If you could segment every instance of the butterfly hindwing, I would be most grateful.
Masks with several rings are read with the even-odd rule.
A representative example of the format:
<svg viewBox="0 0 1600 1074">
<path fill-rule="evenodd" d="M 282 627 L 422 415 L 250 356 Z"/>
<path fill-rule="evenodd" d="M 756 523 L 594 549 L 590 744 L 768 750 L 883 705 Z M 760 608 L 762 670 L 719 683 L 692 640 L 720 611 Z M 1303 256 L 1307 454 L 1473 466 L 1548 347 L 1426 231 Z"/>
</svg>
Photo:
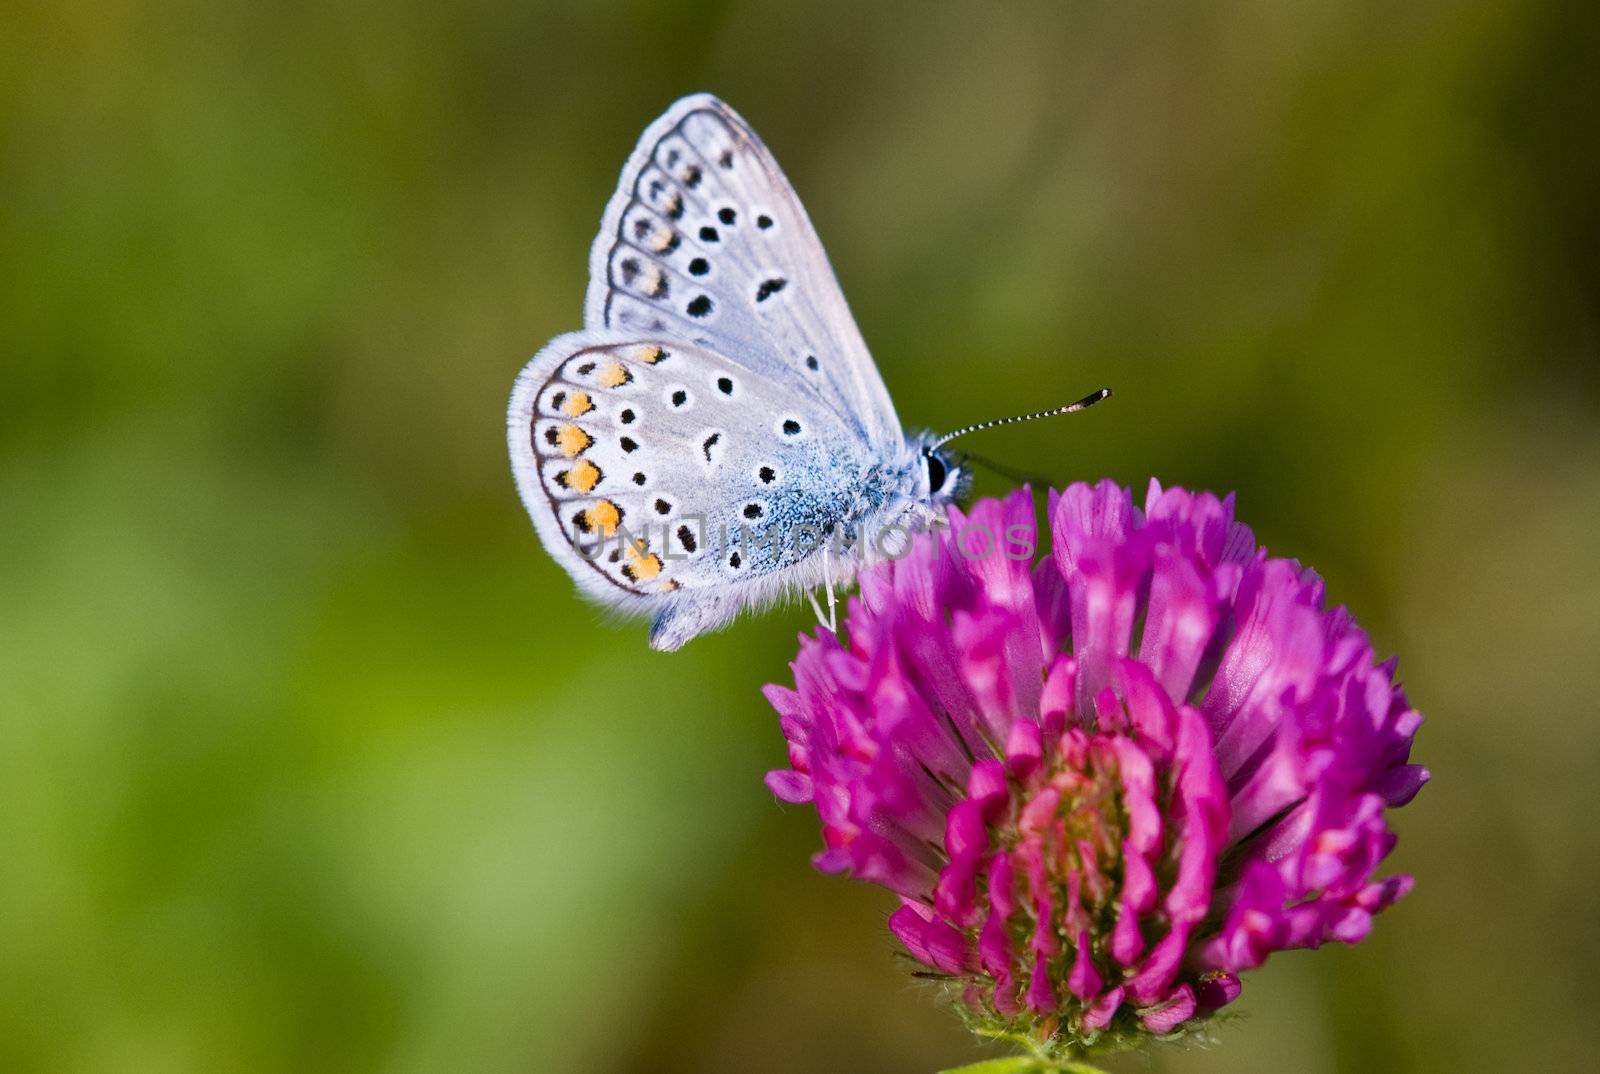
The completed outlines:
<svg viewBox="0 0 1600 1074">
<path fill-rule="evenodd" d="M 850 432 L 841 420 L 783 384 L 703 347 L 674 340 L 582 331 L 555 339 L 526 367 L 513 392 L 508 436 L 519 489 L 546 545 L 585 591 L 606 603 L 643 610 L 715 596 L 718 590 L 783 587 L 785 572 L 813 550 L 805 535 L 822 536 L 849 511 L 860 473 L 836 448 Z"/>
<path fill-rule="evenodd" d="M 738 114 L 713 96 L 698 95 L 682 99 L 647 129 L 625 167 L 591 252 L 586 326 L 696 342 L 834 412 L 859 442 L 885 446 L 900 445 L 903 435 L 886 390 L 856 326 L 809 217 L 770 152 Z"/>
</svg>

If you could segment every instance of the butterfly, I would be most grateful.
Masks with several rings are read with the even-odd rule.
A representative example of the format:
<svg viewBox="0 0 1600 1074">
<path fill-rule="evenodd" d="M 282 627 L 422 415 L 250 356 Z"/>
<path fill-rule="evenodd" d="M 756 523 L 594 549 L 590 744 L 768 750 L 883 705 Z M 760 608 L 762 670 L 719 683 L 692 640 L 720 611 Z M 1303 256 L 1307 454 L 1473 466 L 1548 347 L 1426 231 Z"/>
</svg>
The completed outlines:
<svg viewBox="0 0 1600 1074">
<path fill-rule="evenodd" d="M 701 93 L 680 99 L 646 129 L 624 167 L 591 250 L 583 330 L 558 336 L 538 351 L 517 377 L 508 408 L 508 444 L 517 488 L 544 545 L 586 595 L 617 612 L 651 616 L 650 646 L 666 652 L 788 594 L 827 589 L 829 613 L 818 618 L 834 625 L 834 585 L 848 584 L 873 551 L 892 555 L 919 528 L 937 524 L 969 483 L 965 465 L 931 434 L 906 434 L 805 210 L 769 150 L 741 117 L 715 96 Z"/>
</svg>

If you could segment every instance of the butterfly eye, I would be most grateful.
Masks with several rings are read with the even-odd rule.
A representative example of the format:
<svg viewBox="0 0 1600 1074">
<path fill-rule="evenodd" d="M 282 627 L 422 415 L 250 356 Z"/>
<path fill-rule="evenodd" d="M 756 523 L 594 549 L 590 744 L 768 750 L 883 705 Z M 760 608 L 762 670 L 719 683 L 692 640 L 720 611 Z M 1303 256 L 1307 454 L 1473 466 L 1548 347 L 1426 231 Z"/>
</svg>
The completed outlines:
<svg viewBox="0 0 1600 1074">
<path fill-rule="evenodd" d="M 928 485 L 930 492 L 935 493 L 942 491 L 948 475 L 947 467 L 942 459 L 936 454 L 930 453 L 925 456 L 928 478 Z"/>
</svg>

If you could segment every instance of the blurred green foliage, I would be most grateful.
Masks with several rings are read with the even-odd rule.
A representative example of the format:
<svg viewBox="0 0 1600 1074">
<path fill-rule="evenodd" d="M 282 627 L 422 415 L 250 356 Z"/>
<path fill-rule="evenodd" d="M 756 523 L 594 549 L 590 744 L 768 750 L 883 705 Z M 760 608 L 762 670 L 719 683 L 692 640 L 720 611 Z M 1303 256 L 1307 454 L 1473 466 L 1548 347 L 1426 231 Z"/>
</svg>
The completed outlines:
<svg viewBox="0 0 1600 1074">
<path fill-rule="evenodd" d="M 1129 1072 L 1590 1070 L 1596 918 L 1600 521 L 1597 23 L 1593 5 L 1532 0 L 1143 4 L 997 0 L 923 4 L 355 3 L 22 2 L 0 35 L 0 1009 L 0 1070 L 69 1072 L 540 1071 L 927 1072 L 986 1054 L 912 984 L 883 927 L 885 894 L 811 871 L 815 817 L 776 805 L 759 780 L 784 754 L 759 684 L 779 678 L 809 610 L 780 609 L 668 657 L 646 651 L 642 626 L 604 624 L 539 548 L 509 479 L 501 422 L 512 375 L 548 336 L 578 327 L 587 245 L 624 156 L 644 124 L 684 91 L 717 91 L 761 129 L 806 200 L 905 420 L 938 428 L 1116 387 L 1117 399 L 1087 416 L 990 433 L 981 450 L 1064 480 L 1104 476 L 1238 490 L 1240 510 L 1271 548 L 1314 563 L 1400 666 L 1427 723 L 1419 744 L 1436 782 L 1401 815 L 1393 869 L 1417 873 L 1417 888 L 1359 948 L 1283 956 L 1252 978 L 1219 1047 L 1124 1061 Z"/>
</svg>

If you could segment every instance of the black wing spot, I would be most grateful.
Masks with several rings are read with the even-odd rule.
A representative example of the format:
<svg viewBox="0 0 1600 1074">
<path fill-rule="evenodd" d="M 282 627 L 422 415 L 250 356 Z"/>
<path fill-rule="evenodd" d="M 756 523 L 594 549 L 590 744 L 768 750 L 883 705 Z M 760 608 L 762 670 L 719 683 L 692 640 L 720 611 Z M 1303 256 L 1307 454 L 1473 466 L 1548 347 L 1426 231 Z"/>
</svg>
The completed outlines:
<svg viewBox="0 0 1600 1074">
<path fill-rule="evenodd" d="M 770 484 L 775 480 L 776 474 L 775 470 L 770 466 L 761 466 L 758 472 L 758 477 L 761 482 L 765 484 Z"/>
<path fill-rule="evenodd" d="M 739 552 L 735 551 L 730 556 L 728 562 L 730 567 L 734 569 L 739 569 L 742 564 L 742 558 Z"/>
<path fill-rule="evenodd" d="M 653 508 L 660 515 L 666 515 L 670 513 L 671 509 L 670 503 L 664 499 L 658 498 L 654 501 Z"/>
<path fill-rule="evenodd" d="M 633 423 L 636 417 L 635 413 L 631 408 L 622 410 L 619 416 L 621 423 L 625 424 L 629 424 Z"/>
<path fill-rule="evenodd" d="M 665 273 L 658 273 L 655 278 L 650 288 L 647 292 L 648 297 L 656 299 L 660 299 L 666 297 L 669 291 L 669 284 Z"/>
<path fill-rule="evenodd" d="M 632 438 L 624 436 L 620 438 L 619 444 L 625 453 L 631 453 L 637 449 L 639 445 Z"/>
<path fill-rule="evenodd" d="M 648 189 L 649 193 L 649 197 L 654 198 L 659 196 L 665 189 L 665 185 L 663 181 L 659 179 L 655 179 L 650 182 Z"/>
<path fill-rule="evenodd" d="M 734 388 L 734 384 L 731 378 L 725 376 L 717 378 L 717 387 L 720 392 L 725 395 L 732 395 Z"/>
<path fill-rule="evenodd" d="M 684 176 L 684 182 L 687 187 L 692 190 L 697 188 L 700 184 L 703 178 L 702 170 L 696 165 L 690 165 L 686 170 Z"/>
<path fill-rule="evenodd" d="M 567 394 L 563 391 L 557 391 L 551 398 L 550 403 L 553 408 L 559 409 L 565 401 Z"/>
<path fill-rule="evenodd" d="M 635 472 L 632 476 L 633 483 L 638 486 L 643 486 L 646 482 L 646 475 L 641 472 Z"/>
<path fill-rule="evenodd" d="M 691 275 L 698 276 L 704 276 L 709 270 L 710 266 L 708 261 L 702 257 L 696 257 L 689 262 L 688 269 Z"/>
<path fill-rule="evenodd" d="M 750 503 L 745 505 L 742 512 L 744 517 L 752 520 L 761 518 L 764 513 L 760 505 L 755 503 Z"/>
<path fill-rule="evenodd" d="M 784 278 L 773 278 L 763 281 L 759 286 L 755 295 L 755 300 L 759 303 L 783 290 L 787 282 Z"/>
<path fill-rule="evenodd" d="M 670 220 L 677 221 L 684 215 L 684 202 L 682 196 L 676 191 L 672 191 L 666 210 L 666 215 Z"/>
<path fill-rule="evenodd" d="M 551 426 L 546 430 L 545 437 L 548 444 L 554 446 L 559 443 L 559 434 L 557 426 Z"/>
<path fill-rule="evenodd" d="M 702 448 L 704 456 L 707 462 L 712 461 L 712 448 L 719 442 L 721 437 L 721 433 L 713 433 L 703 441 Z"/>
<path fill-rule="evenodd" d="M 729 207 L 724 207 L 718 211 L 718 219 L 725 225 L 733 226 L 737 219 L 735 210 Z"/>
<path fill-rule="evenodd" d="M 678 527 L 677 534 L 680 544 L 687 553 L 694 553 L 697 549 L 697 541 L 691 528 L 686 525 Z"/>
<path fill-rule="evenodd" d="M 688 402 L 688 393 L 682 389 L 678 389 L 672 393 L 671 402 L 674 407 L 682 407 Z"/>
<path fill-rule="evenodd" d="M 681 153 L 677 148 L 672 148 L 668 150 L 666 157 L 666 164 L 669 169 L 675 166 L 681 158 Z"/>
<path fill-rule="evenodd" d="M 782 431 L 785 435 L 790 436 L 798 435 L 801 431 L 801 425 L 796 419 L 785 419 L 782 425 Z"/>
<path fill-rule="evenodd" d="M 686 307 L 686 311 L 692 316 L 698 318 L 707 316 L 713 310 L 713 303 L 707 295 L 701 294 L 690 301 Z"/>
<path fill-rule="evenodd" d="M 718 163 L 724 169 L 732 169 L 734 164 L 734 157 L 732 149 L 724 149 L 718 158 Z"/>
<path fill-rule="evenodd" d="M 573 515 L 572 520 L 573 524 L 581 533 L 586 534 L 591 533 L 593 528 L 587 517 L 587 509 L 579 511 Z"/>
<path fill-rule="evenodd" d="M 586 362 L 576 368 L 576 373 L 581 376 L 586 376 L 592 373 L 596 367 L 596 363 L 592 362 Z"/>
<path fill-rule="evenodd" d="M 819 369 L 819 361 L 815 355 L 808 354 L 805 359 L 805 364 L 808 369 L 814 372 Z"/>
<path fill-rule="evenodd" d="M 716 228 L 709 226 L 702 226 L 699 231 L 699 238 L 705 242 L 718 242 L 720 237 Z"/>
<path fill-rule="evenodd" d="M 764 214 L 759 214 L 756 221 L 758 229 L 764 230 L 769 229 L 773 224 L 772 218 Z"/>
</svg>

